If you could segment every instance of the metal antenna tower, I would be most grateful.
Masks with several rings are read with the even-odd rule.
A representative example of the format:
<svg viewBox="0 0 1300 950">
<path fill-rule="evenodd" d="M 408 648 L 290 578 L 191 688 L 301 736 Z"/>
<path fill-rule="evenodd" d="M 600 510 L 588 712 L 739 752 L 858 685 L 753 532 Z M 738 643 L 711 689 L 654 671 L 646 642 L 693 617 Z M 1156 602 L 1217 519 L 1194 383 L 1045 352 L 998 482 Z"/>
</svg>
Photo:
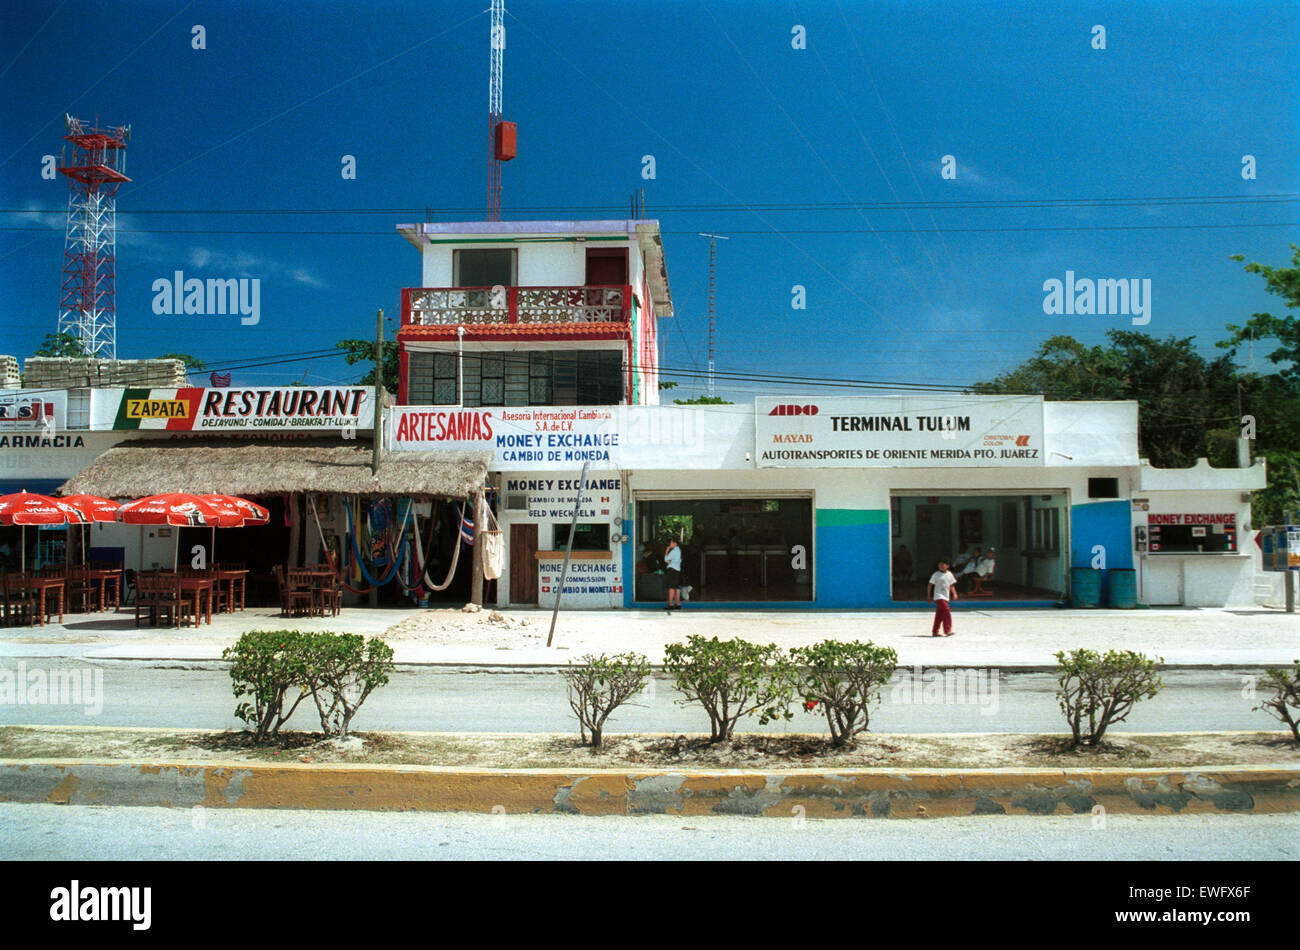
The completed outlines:
<svg viewBox="0 0 1300 950">
<path fill-rule="evenodd" d="M 509 158 L 503 158 L 502 143 L 498 140 L 502 118 L 503 59 L 505 45 L 504 0 L 491 0 L 489 95 L 489 175 L 488 220 L 495 221 L 500 220 L 501 186 L 501 162 Z M 513 158 L 513 142 L 510 142 L 510 151 Z"/>
<path fill-rule="evenodd" d="M 700 232 L 698 235 L 709 238 L 709 279 L 708 302 L 708 362 L 707 393 L 708 397 L 714 397 L 714 369 L 716 326 L 715 299 L 716 295 L 716 240 L 728 240 L 728 237 L 711 233 Z"/>
<path fill-rule="evenodd" d="M 70 186 L 58 326 L 58 332 L 74 335 L 88 356 L 115 359 L 115 196 L 120 185 L 131 180 L 124 175 L 125 148 L 130 132 L 129 125 L 100 130 L 97 123 L 91 129 L 81 120 L 65 115 L 66 139 L 72 146 L 71 161 L 66 161 L 66 145 L 57 171 L 68 178 Z"/>
</svg>

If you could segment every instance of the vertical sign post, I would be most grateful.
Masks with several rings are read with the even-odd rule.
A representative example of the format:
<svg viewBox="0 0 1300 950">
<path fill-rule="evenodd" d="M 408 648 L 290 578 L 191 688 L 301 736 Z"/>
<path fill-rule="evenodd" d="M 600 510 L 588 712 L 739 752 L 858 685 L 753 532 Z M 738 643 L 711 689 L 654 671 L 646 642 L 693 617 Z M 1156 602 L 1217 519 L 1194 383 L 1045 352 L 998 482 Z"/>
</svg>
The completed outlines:
<svg viewBox="0 0 1300 950">
<path fill-rule="evenodd" d="M 590 462 L 590 460 L 584 462 L 581 472 L 580 482 L 575 502 L 560 578 L 547 641 L 547 648 L 552 645 L 559 608 L 562 597 L 574 539 L 579 511 L 585 489 Z"/>
</svg>

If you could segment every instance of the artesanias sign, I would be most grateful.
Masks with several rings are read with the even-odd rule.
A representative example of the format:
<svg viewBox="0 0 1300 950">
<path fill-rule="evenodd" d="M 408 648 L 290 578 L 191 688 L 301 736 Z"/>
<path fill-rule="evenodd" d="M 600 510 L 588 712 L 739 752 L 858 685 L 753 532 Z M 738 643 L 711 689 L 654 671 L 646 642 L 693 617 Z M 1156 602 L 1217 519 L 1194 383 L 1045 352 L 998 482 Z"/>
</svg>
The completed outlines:
<svg viewBox="0 0 1300 950">
<path fill-rule="evenodd" d="M 945 397 L 781 397 L 756 399 L 756 461 L 759 467 L 857 468 L 872 467 L 1015 467 L 1044 465 L 1042 397 L 961 396 Z"/>
</svg>

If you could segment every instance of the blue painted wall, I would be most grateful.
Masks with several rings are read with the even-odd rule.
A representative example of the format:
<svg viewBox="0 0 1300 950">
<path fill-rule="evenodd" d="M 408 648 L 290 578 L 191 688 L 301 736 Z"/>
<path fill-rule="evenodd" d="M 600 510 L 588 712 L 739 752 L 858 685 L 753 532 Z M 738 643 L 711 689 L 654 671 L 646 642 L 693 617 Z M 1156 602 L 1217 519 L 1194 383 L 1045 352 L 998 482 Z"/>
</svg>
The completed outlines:
<svg viewBox="0 0 1300 950">
<path fill-rule="evenodd" d="M 1075 504 L 1071 509 L 1071 567 L 1087 568 L 1092 566 L 1095 546 L 1100 545 L 1104 548 L 1106 569 L 1102 571 L 1101 596 L 1103 605 L 1109 601 L 1109 570 L 1114 569 L 1133 569 L 1131 502 L 1126 499 Z"/>
<path fill-rule="evenodd" d="M 814 606 L 828 608 L 891 607 L 889 562 L 890 542 L 889 510 L 817 509 L 816 514 L 816 547 L 815 551 L 816 595 Z"/>
</svg>

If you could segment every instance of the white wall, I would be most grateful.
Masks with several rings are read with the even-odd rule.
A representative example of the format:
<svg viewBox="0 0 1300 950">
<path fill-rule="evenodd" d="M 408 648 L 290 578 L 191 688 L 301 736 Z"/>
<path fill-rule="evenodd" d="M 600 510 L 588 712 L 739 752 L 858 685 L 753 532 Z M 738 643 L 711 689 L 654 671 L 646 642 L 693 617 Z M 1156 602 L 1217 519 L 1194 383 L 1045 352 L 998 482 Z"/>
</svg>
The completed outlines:
<svg viewBox="0 0 1300 950">
<path fill-rule="evenodd" d="M 519 244 L 503 243 L 430 244 L 425 247 L 422 256 L 422 287 L 452 287 L 454 283 L 453 252 L 458 249 L 517 249 L 517 286 L 583 286 L 586 280 L 586 249 L 607 247 L 630 248 L 631 276 L 639 276 L 641 252 L 633 241 L 585 241 L 562 240 L 530 242 Z"/>
<path fill-rule="evenodd" d="M 1138 403 L 1131 401 L 1091 401 L 1087 402 L 1043 401 L 1045 460 L 1048 466 L 1096 465 L 1101 466 L 1131 466 L 1138 464 Z"/>
<path fill-rule="evenodd" d="M 1245 529 L 1249 514 L 1249 503 L 1241 501 L 1241 491 L 1147 491 L 1149 511 L 1134 513 L 1134 525 L 1146 524 L 1148 514 L 1201 513 L 1234 513 L 1236 520 L 1237 554 L 1169 554 L 1149 553 L 1139 559 L 1139 588 L 1142 600 L 1150 605 L 1217 606 L 1241 606 L 1254 604 L 1254 582 L 1259 559 L 1253 541 L 1254 532 Z"/>
</svg>

